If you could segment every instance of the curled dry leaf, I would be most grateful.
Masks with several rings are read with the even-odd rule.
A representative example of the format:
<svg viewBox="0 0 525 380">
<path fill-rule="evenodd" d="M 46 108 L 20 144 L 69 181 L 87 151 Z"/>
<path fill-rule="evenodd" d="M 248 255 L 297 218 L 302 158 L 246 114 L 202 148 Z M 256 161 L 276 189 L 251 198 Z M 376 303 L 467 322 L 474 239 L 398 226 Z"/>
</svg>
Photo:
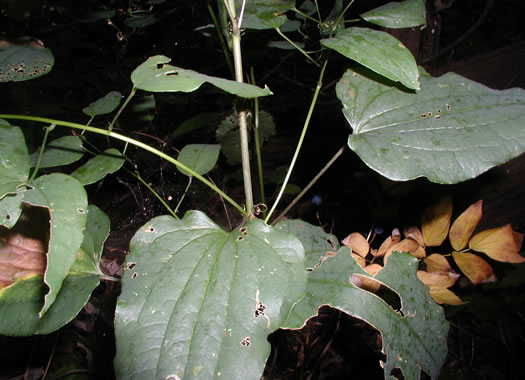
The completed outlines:
<svg viewBox="0 0 525 380">
<path fill-rule="evenodd" d="M 359 233 L 352 233 L 344 239 L 341 243 L 346 246 L 350 248 L 354 252 L 364 258 L 368 254 L 370 247 L 368 242 L 364 236 Z"/>
<path fill-rule="evenodd" d="M 401 237 L 398 230 L 396 229 L 395 228 L 392 235 L 385 239 L 385 240 L 381 245 L 375 254 L 375 256 L 384 256 L 387 252 L 391 252 L 390 248 L 394 245 L 398 243 L 400 241 Z M 394 232 L 398 232 L 395 235 Z"/>
<path fill-rule="evenodd" d="M 360 266 L 364 268 L 366 265 L 366 260 L 364 258 L 357 254 L 352 252 L 351 255 L 356 261 Z"/>
<path fill-rule="evenodd" d="M 470 206 L 455 220 L 450 229 L 449 234 L 449 239 L 452 246 L 456 251 L 464 249 L 482 217 L 482 199 Z"/>
<path fill-rule="evenodd" d="M 476 251 L 484 253 L 494 260 L 503 262 L 514 263 L 518 263 L 525 262 L 525 258 L 518 254 L 522 244 L 518 244 L 522 238 L 513 231 L 509 223 L 505 226 L 499 227 L 480 232 L 473 237 L 469 242 L 469 248 Z"/>
<path fill-rule="evenodd" d="M 455 305 L 461 305 L 466 303 L 461 300 L 458 296 L 451 291 L 445 288 L 439 287 L 431 287 L 430 290 L 430 295 L 436 303 L 442 304 Z"/>
<path fill-rule="evenodd" d="M 454 273 L 447 259 L 441 254 L 434 253 L 423 259 L 427 267 L 427 272 L 431 273 L 435 273 L 444 274 Z"/>
<path fill-rule="evenodd" d="M 415 240 L 409 238 L 401 241 L 391 246 L 385 255 L 385 263 L 389 255 L 394 251 L 407 252 L 414 256 L 418 258 L 422 258 L 426 256 L 426 253 L 424 248 L 418 244 Z"/>
<path fill-rule="evenodd" d="M 353 274 L 350 279 L 353 284 L 361 289 L 366 290 L 370 292 L 375 293 L 380 289 L 381 283 L 373 279 L 361 275 L 357 275 Z M 380 264 L 371 264 L 363 268 L 365 271 L 371 275 L 374 276 L 383 268 Z"/>
<path fill-rule="evenodd" d="M 430 288 L 437 287 L 448 288 L 452 286 L 456 282 L 457 278 L 451 277 L 447 275 L 443 274 L 435 273 L 429 273 L 425 271 L 417 271 L 417 275 L 418 279 Z"/>
<path fill-rule="evenodd" d="M 461 270 L 469 279 L 472 283 L 477 284 L 485 282 L 495 282 L 496 278 L 493 271 L 491 267 L 485 260 L 478 256 L 474 254 L 467 252 L 462 252 L 462 253 L 454 251 L 452 254 L 455 261 L 458 266 Z"/>
<path fill-rule="evenodd" d="M 422 233 L 424 238 L 425 246 L 438 246 L 442 244 L 448 234 L 452 212 L 452 201 L 450 197 L 445 197 L 437 203 L 427 208 L 422 216 Z"/>
<path fill-rule="evenodd" d="M 403 231 L 404 235 L 406 238 L 410 238 L 416 241 L 421 246 L 425 246 L 423 235 L 421 231 L 418 227 L 414 226 L 406 228 Z"/>
</svg>

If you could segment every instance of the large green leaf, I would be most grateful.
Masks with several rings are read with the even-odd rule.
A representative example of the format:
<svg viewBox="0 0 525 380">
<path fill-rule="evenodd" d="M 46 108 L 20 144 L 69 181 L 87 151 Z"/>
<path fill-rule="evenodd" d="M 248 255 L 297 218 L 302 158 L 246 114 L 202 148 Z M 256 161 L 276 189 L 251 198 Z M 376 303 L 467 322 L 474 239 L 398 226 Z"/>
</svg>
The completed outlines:
<svg viewBox="0 0 525 380">
<path fill-rule="evenodd" d="M 43 306 L 46 289 L 41 275 L 34 275 L 20 278 L 8 287 L 0 290 L 0 334 L 15 336 L 38 334 L 47 334 L 58 329 L 73 319 L 87 302 L 92 292 L 99 283 L 100 273 L 99 267 L 103 244 L 109 233 L 109 218 L 99 209 L 90 204 L 88 211 L 88 221 L 82 248 L 78 250 L 75 261 L 63 283 L 58 296 L 56 300 L 43 317 L 39 317 L 39 313 Z"/>
<path fill-rule="evenodd" d="M 42 47 L 35 41 L 33 45 L 19 44 L 11 44 L 6 46 L 0 47 L 0 82 L 19 81 L 23 81 L 36 78 L 49 73 L 54 64 L 54 58 L 50 50 Z"/>
<path fill-rule="evenodd" d="M 75 260 L 77 252 L 83 240 L 87 209 L 87 196 L 83 187 L 77 180 L 70 176 L 60 173 L 55 173 L 39 177 L 29 184 L 34 188 L 24 193 L 24 201 L 34 206 L 45 207 L 49 209 L 50 219 L 50 228 L 49 249 L 47 255 L 47 265 L 44 279 L 49 289 L 45 297 L 45 303 L 39 315 L 44 315 L 54 302 L 61 288 L 62 284 Z"/>
<path fill-rule="evenodd" d="M 337 51 L 348 58 L 352 59 L 383 76 L 393 81 L 398 81 L 410 89 L 419 90 L 420 86 L 418 80 L 419 73 L 414 58 L 408 49 L 398 40 L 389 34 L 385 32 L 364 28 L 353 27 L 343 30 L 334 37 L 321 40 L 321 44 Z"/>
<path fill-rule="evenodd" d="M 0 198 L 8 192 L 16 192 L 16 186 L 28 179 L 30 167 L 28 152 L 23 134 L 20 128 L 15 126 L 10 125 L 7 121 L 0 119 Z"/>
<path fill-rule="evenodd" d="M 438 375 L 447 353 L 447 344 L 448 324 L 445 319 L 443 309 L 430 298 L 428 288 L 416 278 L 418 260 L 409 254 L 394 252 L 389 258 L 386 266 L 376 275 L 375 279 L 398 294 L 401 301 L 401 310 L 394 311 L 385 301 L 374 294 L 356 287 L 349 279 L 354 275 L 370 277 L 350 255 L 350 250 L 343 246 L 336 255 L 325 259 L 309 276 L 306 295 L 293 309 L 286 323 L 287 327 L 296 328 L 303 326 L 305 319 L 316 314 L 320 305 L 328 305 L 365 321 L 380 331 L 382 335 L 383 351 L 386 355 L 384 366 L 385 379 L 389 379 L 392 368 L 400 367 L 406 380 L 419 379 L 420 368 L 434 378 Z"/>
<path fill-rule="evenodd" d="M 107 175 L 115 172 L 121 168 L 125 161 L 125 159 L 116 148 L 111 148 L 97 155 L 89 160 L 83 165 L 75 170 L 71 175 L 84 185 L 95 183 Z"/>
<path fill-rule="evenodd" d="M 149 58 L 143 63 L 135 69 L 131 75 L 131 79 L 135 87 L 146 91 L 157 92 L 192 92 L 199 88 L 203 83 L 207 82 L 225 91 L 242 97 L 249 98 L 271 95 L 271 91 L 266 87 L 263 89 L 256 86 L 201 74 L 194 71 L 168 65 L 171 59 L 162 55 L 158 55 Z"/>
<path fill-rule="evenodd" d="M 423 176 L 435 183 L 455 183 L 472 178 L 523 153 L 525 148 L 525 90 L 516 88 L 502 91 L 494 90 L 450 72 L 436 79 L 421 71 L 421 90 L 416 94 L 409 93 L 365 70 L 356 71 L 348 70 L 337 84 L 336 92 L 343 105 L 343 111 L 353 130 L 348 140 L 349 147 L 356 152 L 366 164 L 384 176 L 393 180 L 408 180 Z"/>
<path fill-rule="evenodd" d="M 259 379 L 270 351 L 267 335 L 281 326 L 292 306 L 304 293 L 306 277 L 303 247 L 297 239 L 288 233 L 278 231 L 259 220 L 255 220 L 230 233 L 223 231 L 201 212 L 191 210 L 181 221 L 167 216 L 155 218 L 142 227 L 133 237 L 122 280 L 122 291 L 117 304 L 115 326 L 117 351 L 115 366 L 117 378 L 140 379 L 191 378 L 214 379 Z"/>
<path fill-rule="evenodd" d="M 379 7 L 360 15 L 365 20 L 374 24 L 389 28 L 408 28 L 426 24 L 425 9 L 425 5 L 423 0 L 406 0 L 401 2 L 391 2 Z"/>
</svg>

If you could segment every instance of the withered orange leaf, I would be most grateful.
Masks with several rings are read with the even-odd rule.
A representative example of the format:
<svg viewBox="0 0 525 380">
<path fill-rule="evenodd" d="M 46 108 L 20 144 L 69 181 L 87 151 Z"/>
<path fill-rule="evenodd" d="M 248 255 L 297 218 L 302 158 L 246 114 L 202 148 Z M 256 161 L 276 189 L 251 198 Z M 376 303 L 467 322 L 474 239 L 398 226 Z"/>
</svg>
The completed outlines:
<svg viewBox="0 0 525 380">
<path fill-rule="evenodd" d="M 417 275 L 418 279 L 430 288 L 435 287 L 439 287 L 448 288 L 452 286 L 456 282 L 457 278 L 451 277 L 437 273 L 429 273 L 425 271 L 417 271 Z"/>
<path fill-rule="evenodd" d="M 403 230 L 404 235 L 406 238 L 410 238 L 418 242 L 419 245 L 424 246 L 425 246 L 423 235 L 419 228 L 415 226 L 411 226 L 413 227 L 408 227 Z"/>
<path fill-rule="evenodd" d="M 350 279 L 353 284 L 358 287 L 365 290 L 375 293 L 378 291 L 382 284 L 375 280 L 365 276 L 356 274 L 353 274 Z M 373 276 L 375 276 L 380 269 L 384 268 L 378 264 L 371 264 L 363 268 L 365 271 Z"/>
<path fill-rule="evenodd" d="M 452 212 L 452 199 L 449 197 L 445 197 L 435 204 L 426 209 L 422 216 L 422 232 L 426 246 L 438 246 L 442 244 L 448 234 Z"/>
<path fill-rule="evenodd" d="M 392 235 L 386 238 L 377 251 L 374 256 L 383 256 L 389 251 L 390 247 L 399 242 L 401 237 L 400 233 L 395 234 L 393 233 Z"/>
<path fill-rule="evenodd" d="M 458 266 L 461 270 L 469 279 L 472 283 L 477 284 L 485 282 L 491 282 L 495 281 L 495 276 L 493 271 L 491 267 L 485 260 L 478 256 L 474 254 L 467 252 L 457 252 L 455 250 L 452 254 L 455 261 Z"/>
<path fill-rule="evenodd" d="M 456 251 L 461 250 L 466 247 L 467 243 L 482 217 L 482 199 L 470 206 L 455 220 L 450 229 L 449 234 L 449 239 L 452 246 Z"/>
<path fill-rule="evenodd" d="M 512 263 L 518 263 L 525 262 L 525 257 L 519 255 L 519 249 L 521 248 L 512 229 L 510 223 L 505 226 L 499 227 L 483 231 L 475 235 L 469 242 L 469 247 L 473 250 L 487 254 L 491 258 L 498 261 Z"/>
<path fill-rule="evenodd" d="M 455 305 L 461 305 L 466 303 L 461 300 L 458 296 L 448 289 L 439 287 L 431 287 L 430 290 L 430 295 L 436 303 L 442 304 Z"/>
<path fill-rule="evenodd" d="M 453 271 L 447 259 L 442 255 L 437 253 L 433 253 L 424 259 L 424 261 L 427 267 L 427 271 L 430 273 L 434 273 L 447 274 Z"/>
<path fill-rule="evenodd" d="M 386 254 L 388 256 L 394 251 L 407 252 L 414 256 L 418 258 L 422 258 L 426 256 L 426 253 L 424 248 L 418 244 L 418 242 L 410 238 L 407 238 L 395 244 L 389 248 Z"/>
<path fill-rule="evenodd" d="M 359 233 L 355 232 L 346 237 L 342 242 L 342 244 L 350 248 L 354 252 L 358 254 L 364 258 L 368 254 L 370 247 L 368 242 L 365 237 Z"/>
<path fill-rule="evenodd" d="M 357 254 L 352 252 L 351 255 L 361 267 L 364 267 L 366 264 L 366 260 L 364 258 Z"/>
</svg>

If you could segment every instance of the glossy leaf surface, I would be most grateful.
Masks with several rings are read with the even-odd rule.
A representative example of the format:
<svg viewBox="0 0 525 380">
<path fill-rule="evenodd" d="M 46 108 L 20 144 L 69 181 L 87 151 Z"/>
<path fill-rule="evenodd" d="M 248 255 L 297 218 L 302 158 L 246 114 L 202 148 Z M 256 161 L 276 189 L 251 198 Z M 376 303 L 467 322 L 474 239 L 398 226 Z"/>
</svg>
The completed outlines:
<svg viewBox="0 0 525 380">
<path fill-rule="evenodd" d="M 321 44 L 338 52 L 346 57 L 351 59 L 361 64 L 371 70 L 395 82 L 399 82 L 408 88 L 417 90 L 421 87 L 418 81 L 419 73 L 414 58 L 408 49 L 398 40 L 389 34 L 385 32 L 365 28 L 351 27 L 340 32 L 334 37 L 321 40 Z"/>
<path fill-rule="evenodd" d="M 387 357 L 385 365 L 385 379 L 389 379 L 392 368 L 398 367 L 402 369 L 405 379 L 418 379 L 420 368 L 436 379 L 447 353 L 447 344 L 448 324 L 445 319 L 443 310 L 429 296 L 428 288 L 416 278 L 418 260 L 405 253 L 393 252 L 385 266 L 374 278 L 361 268 L 351 256 L 348 248 L 343 246 L 335 256 L 327 257 L 309 276 L 306 294 L 303 298 L 292 310 L 285 326 L 292 328 L 300 328 L 306 319 L 315 314 L 321 305 L 327 305 L 341 310 L 368 323 L 378 329 L 382 333 L 383 349 Z M 384 284 L 399 295 L 402 307 L 399 313 L 393 310 L 385 301 L 373 294 L 356 287 L 349 279 L 352 274 L 371 278 Z M 413 344 L 417 340 L 417 345 Z"/>
<path fill-rule="evenodd" d="M 361 70 L 359 72 L 348 70 L 339 82 L 336 89 L 337 95 L 343 104 L 343 111 L 353 130 L 348 140 L 349 145 L 367 165 L 389 179 L 396 180 L 408 180 L 423 176 L 435 183 L 455 183 L 475 177 L 493 167 L 516 157 L 525 151 L 525 90 L 516 88 L 502 91 L 493 90 L 450 72 L 436 79 L 421 71 L 421 90 L 416 94 L 405 92 L 392 83 L 388 83 L 369 71 Z"/>
<path fill-rule="evenodd" d="M 270 351 L 267 335 L 281 326 L 291 307 L 303 295 L 306 279 L 303 246 L 294 236 L 268 226 L 259 220 L 255 220 L 230 233 L 225 232 L 200 212 L 191 210 L 181 221 L 165 216 L 155 218 L 142 227 L 133 237 L 122 280 L 122 291 L 117 304 L 115 327 L 117 350 L 115 365 L 117 377 L 135 379 L 194 378 L 259 379 Z"/>
<path fill-rule="evenodd" d="M 135 69 L 131 75 L 131 80 L 136 88 L 152 92 L 191 92 L 196 90 L 203 84 L 207 82 L 227 92 L 241 97 L 250 98 L 271 95 L 271 91 L 266 87 L 263 89 L 253 85 L 209 76 L 192 71 L 169 65 L 171 59 L 162 55 L 158 55 L 149 58 Z"/>
<path fill-rule="evenodd" d="M 360 15 L 364 19 L 367 21 L 380 26 L 390 28 L 408 28 L 426 24 L 425 9 L 425 5 L 423 0 L 406 0 L 399 2 L 391 2 L 379 7 Z"/>
</svg>

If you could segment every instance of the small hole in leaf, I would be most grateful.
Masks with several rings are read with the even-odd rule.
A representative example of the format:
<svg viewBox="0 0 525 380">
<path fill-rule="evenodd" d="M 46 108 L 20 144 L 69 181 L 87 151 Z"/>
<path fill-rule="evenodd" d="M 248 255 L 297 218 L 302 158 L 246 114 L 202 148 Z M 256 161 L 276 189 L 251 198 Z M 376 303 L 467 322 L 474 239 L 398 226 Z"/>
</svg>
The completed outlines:
<svg viewBox="0 0 525 380">
<path fill-rule="evenodd" d="M 442 117 L 440 115 L 436 115 L 435 118 L 437 120 L 438 120 Z"/>
<path fill-rule="evenodd" d="M 447 110 L 451 110 L 452 106 L 450 104 L 446 104 L 446 108 Z"/>
<path fill-rule="evenodd" d="M 427 114 L 428 116 L 432 116 L 434 114 L 432 112 L 428 112 Z"/>
<path fill-rule="evenodd" d="M 236 241 L 240 241 L 244 240 L 244 237 L 242 236 L 238 236 L 236 240 Z"/>
<path fill-rule="evenodd" d="M 427 115 L 422 113 L 421 115 L 420 113 L 420 117 L 422 118 L 426 118 L 427 116 Z"/>
<path fill-rule="evenodd" d="M 9 214 L 6 215 L 6 220 L 10 220 L 11 219 L 11 215 Z"/>
<path fill-rule="evenodd" d="M 146 232 L 150 232 L 152 233 L 156 231 L 154 227 L 153 226 L 150 226 L 146 227 Z"/>
<path fill-rule="evenodd" d="M 134 262 L 128 262 L 126 265 L 126 269 L 129 270 L 133 269 L 136 265 L 136 263 Z"/>
<path fill-rule="evenodd" d="M 246 236 L 248 235 L 248 232 L 246 227 L 241 227 L 240 230 L 241 233 Z"/>
<path fill-rule="evenodd" d="M 85 212 L 85 210 L 80 208 L 76 210 L 81 214 L 84 214 Z"/>
<path fill-rule="evenodd" d="M 134 272 L 131 277 L 132 278 L 136 278 L 138 275 L 138 273 L 136 272 Z"/>
<path fill-rule="evenodd" d="M 164 65 L 163 63 L 158 63 L 156 67 L 158 68 L 156 69 L 162 69 Z"/>
<path fill-rule="evenodd" d="M 246 347 L 250 346 L 251 342 L 251 340 L 249 336 L 247 337 L 245 337 L 240 343 L 241 346 Z"/>
</svg>

